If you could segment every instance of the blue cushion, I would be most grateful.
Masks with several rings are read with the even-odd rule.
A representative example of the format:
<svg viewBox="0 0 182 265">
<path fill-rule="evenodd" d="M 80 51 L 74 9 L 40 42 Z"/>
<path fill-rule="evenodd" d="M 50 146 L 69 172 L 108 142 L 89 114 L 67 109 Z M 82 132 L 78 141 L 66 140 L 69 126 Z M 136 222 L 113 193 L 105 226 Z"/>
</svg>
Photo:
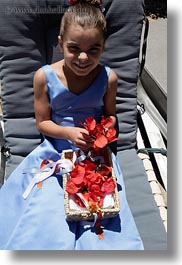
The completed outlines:
<svg viewBox="0 0 182 265">
<path fill-rule="evenodd" d="M 130 149 L 118 152 L 117 157 L 122 170 L 123 175 L 125 184 L 127 201 L 128 201 L 131 210 L 144 245 L 144 250 L 167 250 L 167 234 L 160 216 L 159 210 L 154 199 L 148 179 L 141 160 L 136 153 L 135 149 Z"/>
<path fill-rule="evenodd" d="M 43 65 L 62 58 L 58 47 L 56 47 L 60 21 L 65 4 L 65 0 L 34 1 L 36 0 L 21 2 L 21 6 L 18 0 L 5 0 L 1 1 L 0 32 L 1 39 L 0 46 L 0 59 L 1 65 L 0 78 L 2 81 L 2 99 L 5 128 L 4 136 L 6 143 L 10 149 L 12 154 L 24 157 L 36 147 L 40 143 L 41 139 L 40 135 L 36 128 L 33 104 L 33 75 L 38 68 Z M 118 150 L 122 150 L 135 147 L 136 143 L 136 86 L 138 75 L 140 38 L 144 13 L 143 8 L 143 0 L 115 1 L 104 1 L 105 13 L 108 25 L 108 35 L 106 49 L 102 57 L 102 62 L 113 68 L 117 73 L 119 77 L 117 99 L 117 113 L 119 124 L 119 133 Z M 47 14 L 42 11 L 50 9 L 57 9 L 58 14 Z M 37 7 L 39 7 L 39 12 L 35 12 Z"/>
<path fill-rule="evenodd" d="M 13 155 L 18 155 L 25 156 L 37 146 L 41 139 L 36 127 L 34 114 L 33 97 L 33 76 L 35 72 L 41 65 L 46 63 L 46 45 L 44 41 L 45 37 L 45 27 L 43 19 L 40 15 L 31 13 L 27 15 L 28 9 L 36 7 L 38 1 L 27 1 L 23 3 L 18 1 L 7 0 L 1 2 L 0 26 L 0 70 L 0 76 L 2 87 L 2 103 L 4 119 L 4 137 L 7 145 L 10 149 Z M 24 8 L 21 13 L 18 8 Z"/>
</svg>

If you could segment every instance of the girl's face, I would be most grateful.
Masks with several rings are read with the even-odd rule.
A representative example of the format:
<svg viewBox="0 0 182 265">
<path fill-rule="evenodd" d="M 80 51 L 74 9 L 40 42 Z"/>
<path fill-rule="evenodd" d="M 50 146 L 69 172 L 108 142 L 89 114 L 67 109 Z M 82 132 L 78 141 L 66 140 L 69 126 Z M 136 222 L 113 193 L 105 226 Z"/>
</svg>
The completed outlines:
<svg viewBox="0 0 182 265">
<path fill-rule="evenodd" d="M 65 66 L 69 68 L 73 73 L 79 76 L 85 76 L 89 74 L 98 64 L 102 53 L 104 48 L 104 39 L 99 29 L 95 28 L 91 29 L 85 29 L 78 25 L 74 26 L 70 26 L 66 32 L 62 41 L 59 37 L 59 42 L 61 47 L 64 54 Z"/>
</svg>

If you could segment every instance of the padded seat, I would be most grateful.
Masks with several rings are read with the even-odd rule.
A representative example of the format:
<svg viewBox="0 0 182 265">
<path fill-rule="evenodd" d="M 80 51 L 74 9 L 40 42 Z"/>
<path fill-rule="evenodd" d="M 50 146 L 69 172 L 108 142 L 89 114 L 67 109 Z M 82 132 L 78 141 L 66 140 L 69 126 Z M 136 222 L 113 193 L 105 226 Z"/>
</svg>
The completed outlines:
<svg viewBox="0 0 182 265">
<path fill-rule="evenodd" d="M 126 192 L 127 200 L 129 204 L 141 237 L 143 241 L 145 250 L 167 250 L 167 236 L 165 228 L 161 219 L 157 205 L 151 190 L 143 164 L 142 160 L 137 156 L 135 149 L 119 151 L 117 155 L 122 171 L 125 183 Z"/>
</svg>

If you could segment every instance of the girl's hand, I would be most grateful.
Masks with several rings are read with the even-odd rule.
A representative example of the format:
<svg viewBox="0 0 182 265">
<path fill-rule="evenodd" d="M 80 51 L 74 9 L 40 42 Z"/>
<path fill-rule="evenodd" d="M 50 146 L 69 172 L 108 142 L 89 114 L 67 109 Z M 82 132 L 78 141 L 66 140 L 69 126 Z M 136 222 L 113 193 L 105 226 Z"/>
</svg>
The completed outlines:
<svg viewBox="0 0 182 265">
<path fill-rule="evenodd" d="M 94 141 L 94 139 L 89 136 L 89 132 L 86 129 L 77 127 L 69 127 L 68 132 L 68 139 L 72 141 L 75 146 L 76 147 L 84 151 L 88 151 L 93 145 Z"/>
</svg>

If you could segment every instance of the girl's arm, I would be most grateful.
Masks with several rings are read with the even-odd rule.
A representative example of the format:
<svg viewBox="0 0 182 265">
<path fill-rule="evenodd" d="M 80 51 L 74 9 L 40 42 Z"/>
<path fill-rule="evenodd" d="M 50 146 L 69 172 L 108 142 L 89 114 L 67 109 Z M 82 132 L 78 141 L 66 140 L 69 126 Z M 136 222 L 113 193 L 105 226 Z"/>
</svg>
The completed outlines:
<svg viewBox="0 0 182 265">
<path fill-rule="evenodd" d="M 116 99 L 117 87 L 117 83 L 118 79 L 116 73 L 112 70 L 110 70 L 109 80 L 108 81 L 108 85 L 106 93 L 104 97 L 104 116 L 107 117 L 111 117 L 113 121 L 113 123 L 112 127 L 114 127 L 116 123 L 116 118 L 115 114 L 116 108 Z"/>
<path fill-rule="evenodd" d="M 89 148 L 89 146 L 93 144 L 93 140 L 88 136 L 89 134 L 87 130 L 83 128 L 75 127 L 61 126 L 57 124 L 51 120 L 51 110 L 49 106 L 50 103 L 48 94 L 46 82 L 46 78 L 43 70 L 39 69 L 35 74 L 34 79 L 34 106 L 37 126 L 38 130 L 43 134 L 50 137 L 55 138 L 63 139 L 72 141 L 74 145 L 83 150 L 85 150 Z"/>
</svg>

